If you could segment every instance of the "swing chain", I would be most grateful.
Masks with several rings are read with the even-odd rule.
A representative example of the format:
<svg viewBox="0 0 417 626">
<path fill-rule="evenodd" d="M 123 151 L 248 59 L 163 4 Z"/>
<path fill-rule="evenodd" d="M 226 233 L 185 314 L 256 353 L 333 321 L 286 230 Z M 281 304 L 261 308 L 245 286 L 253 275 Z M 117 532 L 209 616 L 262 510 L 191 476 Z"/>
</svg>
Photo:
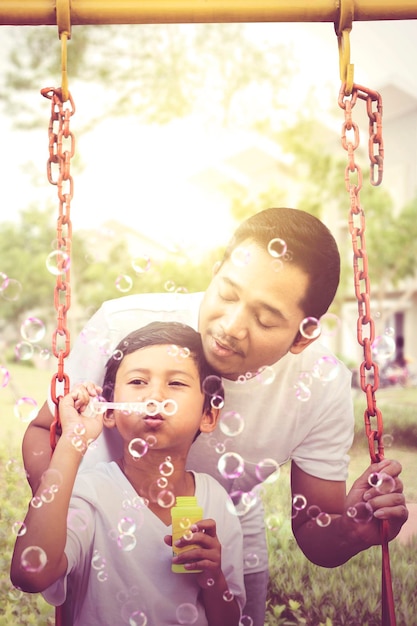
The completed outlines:
<svg viewBox="0 0 417 626">
<path fill-rule="evenodd" d="M 369 141 L 370 181 L 372 185 L 378 185 L 382 182 L 383 168 L 382 112 L 382 101 L 378 93 L 354 84 L 350 94 L 347 90 L 344 82 L 340 90 L 338 104 L 345 112 L 345 119 L 342 129 L 341 143 L 348 154 L 348 163 L 345 170 L 345 185 L 350 197 L 349 226 L 352 242 L 355 295 L 358 303 L 357 338 L 363 349 L 364 359 L 360 366 L 360 385 L 366 396 L 367 407 L 364 412 L 365 431 L 368 441 L 369 450 L 372 464 L 383 460 L 384 456 L 382 413 L 377 406 L 375 393 L 379 386 L 379 369 L 372 357 L 372 345 L 375 335 L 375 327 L 370 308 L 370 283 L 368 273 L 368 260 L 365 237 L 365 214 L 360 201 L 360 193 L 363 178 L 360 166 L 356 163 L 354 154 L 359 145 L 359 126 L 352 120 L 352 109 L 355 105 L 358 97 L 366 102 L 369 124 Z M 381 520 L 382 568 L 382 626 L 395 626 L 396 622 L 389 556 L 388 541 L 388 528 L 386 520 Z M 371 418 L 376 418 L 376 428 L 372 427 Z M 377 102 L 377 111 L 372 110 L 373 102 Z M 378 145 L 378 153 L 374 153 L 374 144 Z M 364 337 L 364 328 L 367 327 L 367 333 Z M 355 173 L 357 182 L 352 180 Z M 377 175 L 374 174 L 377 166 Z"/>
<path fill-rule="evenodd" d="M 57 234 L 55 254 L 56 268 L 56 283 L 54 291 L 54 304 L 56 311 L 57 324 L 52 336 L 52 352 L 58 360 L 57 371 L 53 376 L 51 382 L 51 398 L 55 405 L 55 418 L 51 428 L 51 449 L 55 449 L 56 437 L 60 429 L 59 415 L 58 411 L 59 397 L 57 393 L 59 383 L 64 385 L 64 393 L 69 393 L 69 379 L 64 370 L 64 359 L 68 356 L 70 349 L 70 334 L 67 322 L 67 315 L 71 302 L 70 271 L 71 260 L 72 226 L 70 214 L 70 207 L 73 194 L 73 181 L 70 171 L 70 163 L 75 151 L 75 140 L 70 128 L 70 120 L 76 109 L 70 93 L 64 103 L 61 89 L 47 88 L 40 91 L 42 95 L 51 100 L 51 116 L 48 130 L 49 140 L 49 157 L 47 163 L 47 171 L 48 181 L 57 187 L 59 206 L 59 212 L 57 222 Z"/>
<path fill-rule="evenodd" d="M 373 185 L 379 185 L 382 180 L 383 168 L 382 113 L 381 98 L 378 93 L 354 84 L 350 97 L 346 95 L 345 84 L 342 84 L 339 95 L 338 104 L 344 110 L 345 118 L 342 128 L 341 142 L 348 155 L 348 163 L 345 169 L 345 185 L 350 198 L 349 229 L 351 235 L 353 254 L 354 284 L 355 293 L 358 304 L 357 336 L 358 342 L 363 347 L 363 361 L 360 366 L 360 383 L 366 397 L 367 407 L 364 413 L 365 431 L 367 437 L 371 461 L 378 462 L 384 458 L 382 413 L 377 407 L 375 393 L 379 386 L 379 369 L 372 356 L 372 347 L 375 337 L 375 326 L 370 307 L 370 282 L 368 272 L 368 258 L 366 249 L 365 228 L 366 230 L 365 214 L 359 198 L 363 180 L 362 170 L 355 160 L 355 151 L 359 146 L 359 128 L 352 118 L 352 110 L 359 98 L 366 101 L 369 124 L 369 142 L 370 180 Z M 372 110 L 373 101 L 377 102 L 377 112 Z M 372 427 L 371 418 L 376 418 L 376 428 Z M 374 144 L 378 144 L 378 153 L 374 155 Z M 375 179 L 375 166 L 378 166 L 378 175 Z"/>
</svg>

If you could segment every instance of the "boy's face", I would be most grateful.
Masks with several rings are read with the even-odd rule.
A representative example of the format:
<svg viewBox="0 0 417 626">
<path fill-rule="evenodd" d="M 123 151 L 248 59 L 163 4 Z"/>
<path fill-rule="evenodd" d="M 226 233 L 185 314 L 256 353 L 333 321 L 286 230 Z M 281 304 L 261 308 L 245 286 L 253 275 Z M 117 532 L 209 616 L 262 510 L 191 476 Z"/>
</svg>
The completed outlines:
<svg viewBox="0 0 417 626">
<path fill-rule="evenodd" d="M 273 364 L 289 351 L 296 353 L 301 351 L 312 341 L 298 334 L 300 324 L 305 317 L 301 305 L 308 286 L 308 277 L 301 269 L 287 261 L 280 262 L 252 241 L 248 240 L 241 244 L 216 272 L 205 294 L 200 308 L 199 329 L 201 334 L 206 358 L 214 368 L 226 378 L 234 379 L 249 372 L 253 373 L 263 366 Z"/>
<path fill-rule="evenodd" d="M 167 414 L 161 409 L 154 415 L 145 415 L 140 413 L 115 410 L 111 417 L 111 424 L 107 419 L 107 426 L 116 425 L 125 443 L 135 438 L 147 439 L 150 435 L 156 439 L 155 448 L 160 449 L 166 447 L 172 452 L 176 446 L 187 451 L 199 429 L 208 433 L 215 425 L 216 412 L 203 414 L 204 394 L 202 390 L 197 366 L 192 356 L 180 356 L 187 353 L 185 349 L 180 350 L 168 345 L 155 345 L 140 349 L 125 356 L 120 365 L 116 375 L 114 391 L 114 401 L 132 403 L 153 400 L 160 403 L 167 400 Z M 152 408 L 151 413 L 155 412 Z"/>
</svg>

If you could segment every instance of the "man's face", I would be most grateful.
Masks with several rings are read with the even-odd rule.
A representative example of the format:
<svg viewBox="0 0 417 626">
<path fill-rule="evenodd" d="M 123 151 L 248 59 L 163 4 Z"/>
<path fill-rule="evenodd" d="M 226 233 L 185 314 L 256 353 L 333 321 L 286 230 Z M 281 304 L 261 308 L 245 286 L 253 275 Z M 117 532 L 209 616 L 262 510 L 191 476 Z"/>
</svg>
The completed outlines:
<svg viewBox="0 0 417 626">
<path fill-rule="evenodd" d="M 306 316 L 300 305 L 306 292 L 308 284 L 308 276 L 290 261 L 279 262 L 266 251 L 248 239 L 240 245 L 236 252 L 219 268 L 205 293 L 200 309 L 199 327 L 207 360 L 225 377 L 233 380 L 249 372 L 254 373 L 261 367 L 275 363 L 290 350 L 295 353 L 301 351 L 311 341 L 302 337 L 295 342 L 300 324 Z"/>
</svg>

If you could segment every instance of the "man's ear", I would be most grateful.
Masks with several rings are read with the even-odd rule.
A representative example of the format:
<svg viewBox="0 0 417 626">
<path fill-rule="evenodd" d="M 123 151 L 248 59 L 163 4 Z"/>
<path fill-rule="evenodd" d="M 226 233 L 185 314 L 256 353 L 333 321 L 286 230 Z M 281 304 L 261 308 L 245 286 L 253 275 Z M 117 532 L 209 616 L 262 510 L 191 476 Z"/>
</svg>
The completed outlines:
<svg viewBox="0 0 417 626">
<path fill-rule="evenodd" d="M 116 427 L 116 421 L 114 415 L 114 411 L 112 410 L 108 410 L 104 413 L 103 418 L 103 423 L 104 427 L 108 428 L 112 428 Z"/>
<path fill-rule="evenodd" d="M 213 432 L 217 424 L 217 422 L 220 412 L 220 410 L 216 408 L 210 408 L 206 409 L 201 419 L 200 426 L 200 432 L 208 433 Z"/>
<path fill-rule="evenodd" d="M 311 337 L 307 337 L 303 336 L 300 332 L 298 332 L 292 345 L 289 351 L 294 354 L 298 354 L 302 352 L 306 347 L 316 340 L 320 336 Z"/>
<path fill-rule="evenodd" d="M 220 268 L 222 264 L 222 262 L 223 261 L 219 260 L 215 262 L 212 268 L 212 277 L 214 277 L 216 275 Z"/>
</svg>

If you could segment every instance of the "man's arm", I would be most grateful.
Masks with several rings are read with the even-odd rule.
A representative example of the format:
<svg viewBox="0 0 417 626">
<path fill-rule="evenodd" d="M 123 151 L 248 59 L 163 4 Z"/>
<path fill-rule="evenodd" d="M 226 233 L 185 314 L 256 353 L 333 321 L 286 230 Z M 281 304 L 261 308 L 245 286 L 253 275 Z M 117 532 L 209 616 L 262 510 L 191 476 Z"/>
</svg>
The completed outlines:
<svg viewBox="0 0 417 626">
<path fill-rule="evenodd" d="M 30 422 L 23 437 L 22 447 L 22 451 L 25 468 L 28 481 L 33 493 L 35 493 L 39 485 L 43 473 L 48 468 L 51 455 L 50 438 L 50 427 L 54 419 L 51 413 L 47 402 L 45 402 L 35 419 Z"/>
<path fill-rule="evenodd" d="M 334 567 L 342 564 L 361 551 L 381 543 L 379 520 L 386 519 L 389 523 L 389 540 L 393 539 L 407 519 L 408 513 L 405 503 L 402 483 L 398 477 L 401 471 L 401 465 L 396 461 L 385 460 L 371 466 L 356 480 L 347 496 L 344 482 L 319 479 L 304 472 L 293 461 L 291 469 L 291 486 L 293 499 L 299 495 L 300 507 L 295 500 L 292 524 L 294 534 L 299 546 L 309 560 L 318 565 L 326 567 Z M 368 479 L 374 475 L 385 476 L 390 485 L 390 490 L 383 490 L 371 485 Z"/>
</svg>

